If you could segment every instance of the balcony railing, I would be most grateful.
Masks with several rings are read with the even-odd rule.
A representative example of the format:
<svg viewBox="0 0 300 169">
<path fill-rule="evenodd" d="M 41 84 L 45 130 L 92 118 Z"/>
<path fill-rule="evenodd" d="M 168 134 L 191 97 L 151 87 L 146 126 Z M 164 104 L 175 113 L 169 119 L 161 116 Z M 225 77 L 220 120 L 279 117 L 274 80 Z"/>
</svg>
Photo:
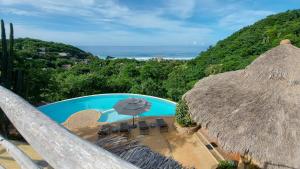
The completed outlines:
<svg viewBox="0 0 300 169">
<path fill-rule="evenodd" d="M 115 155 L 91 143 L 84 140 L 73 134 L 59 124 L 53 121 L 23 99 L 0 85 L 0 106 L 12 123 L 26 140 L 42 157 L 46 161 L 55 169 L 128 169 L 137 169 L 137 167 L 121 159 Z M 19 157 L 14 157 L 21 167 L 26 168 L 23 163 L 16 159 Z M 28 157 L 21 157 L 21 161 L 26 159 Z"/>
</svg>

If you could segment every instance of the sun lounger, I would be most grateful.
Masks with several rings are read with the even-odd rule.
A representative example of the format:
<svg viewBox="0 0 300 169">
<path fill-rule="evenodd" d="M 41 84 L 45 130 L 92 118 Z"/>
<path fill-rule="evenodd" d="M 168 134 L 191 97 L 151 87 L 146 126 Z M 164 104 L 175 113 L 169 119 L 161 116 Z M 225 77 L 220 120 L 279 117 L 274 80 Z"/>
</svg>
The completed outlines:
<svg viewBox="0 0 300 169">
<path fill-rule="evenodd" d="M 98 133 L 99 137 L 101 137 L 109 135 L 111 132 L 112 126 L 110 124 L 106 124 L 102 126 L 101 127 Z"/>
<path fill-rule="evenodd" d="M 158 125 L 154 122 L 152 123 L 150 123 L 150 128 L 154 128 Z"/>
<path fill-rule="evenodd" d="M 156 122 L 159 128 L 160 128 L 160 132 L 168 132 L 168 124 L 162 119 L 156 119 Z"/>
<path fill-rule="evenodd" d="M 120 124 L 120 132 L 125 133 L 129 133 L 130 129 L 130 125 L 129 127 L 128 123 L 124 122 Z"/>
<path fill-rule="evenodd" d="M 140 130 L 140 134 L 145 135 L 149 135 L 149 127 L 147 123 L 145 122 L 147 121 L 140 121 L 138 122 Z"/>
</svg>

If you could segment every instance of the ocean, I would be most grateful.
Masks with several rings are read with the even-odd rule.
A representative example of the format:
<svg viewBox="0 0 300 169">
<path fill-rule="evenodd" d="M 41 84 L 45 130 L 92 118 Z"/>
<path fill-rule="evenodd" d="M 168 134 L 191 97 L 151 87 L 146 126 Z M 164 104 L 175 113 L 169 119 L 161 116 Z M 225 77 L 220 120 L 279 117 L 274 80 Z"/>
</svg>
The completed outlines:
<svg viewBox="0 0 300 169">
<path fill-rule="evenodd" d="M 180 60 L 188 60 L 196 57 L 202 51 L 206 49 L 206 47 L 200 46 L 79 46 L 79 48 L 83 50 L 91 53 L 101 58 L 105 58 L 108 56 L 110 56 L 118 58 L 127 58 L 141 60 L 147 60 L 153 58 L 175 59 Z"/>
</svg>

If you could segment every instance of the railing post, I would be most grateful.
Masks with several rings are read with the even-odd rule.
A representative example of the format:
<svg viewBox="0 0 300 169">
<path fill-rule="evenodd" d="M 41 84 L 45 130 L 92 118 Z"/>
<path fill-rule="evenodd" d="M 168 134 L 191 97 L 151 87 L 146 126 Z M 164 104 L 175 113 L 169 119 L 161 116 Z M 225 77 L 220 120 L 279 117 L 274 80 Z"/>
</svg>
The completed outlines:
<svg viewBox="0 0 300 169">
<path fill-rule="evenodd" d="M 20 166 L 23 169 L 41 169 L 25 154 L 16 146 L 5 139 L 0 135 L 0 145 L 2 145 L 6 150 L 16 161 Z"/>
<path fill-rule="evenodd" d="M 0 85 L 0 106 L 10 120 L 17 129 L 31 146 L 55 169 L 137 169 L 137 167 L 121 159 L 115 155 L 91 143 L 86 141 L 71 133 L 60 125 L 53 121 L 23 99 Z"/>
</svg>

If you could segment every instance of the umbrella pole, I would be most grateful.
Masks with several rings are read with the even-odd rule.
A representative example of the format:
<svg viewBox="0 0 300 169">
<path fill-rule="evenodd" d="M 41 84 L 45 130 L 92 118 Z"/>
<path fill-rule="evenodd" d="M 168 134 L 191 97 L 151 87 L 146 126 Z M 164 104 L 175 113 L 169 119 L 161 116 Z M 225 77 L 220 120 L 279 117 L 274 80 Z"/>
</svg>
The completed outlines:
<svg viewBox="0 0 300 169">
<path fill-rule="evenodd" d="M 134 119 L 134 115 L 133 118 L 133 128 L 135 128 Z"/>
<path fill-rule="evenodd" d="M 133 117 L 133 123 L 132 128 L 136 128 L 137 127 L 134 122 L 134 114 Z"/>
</svg>

